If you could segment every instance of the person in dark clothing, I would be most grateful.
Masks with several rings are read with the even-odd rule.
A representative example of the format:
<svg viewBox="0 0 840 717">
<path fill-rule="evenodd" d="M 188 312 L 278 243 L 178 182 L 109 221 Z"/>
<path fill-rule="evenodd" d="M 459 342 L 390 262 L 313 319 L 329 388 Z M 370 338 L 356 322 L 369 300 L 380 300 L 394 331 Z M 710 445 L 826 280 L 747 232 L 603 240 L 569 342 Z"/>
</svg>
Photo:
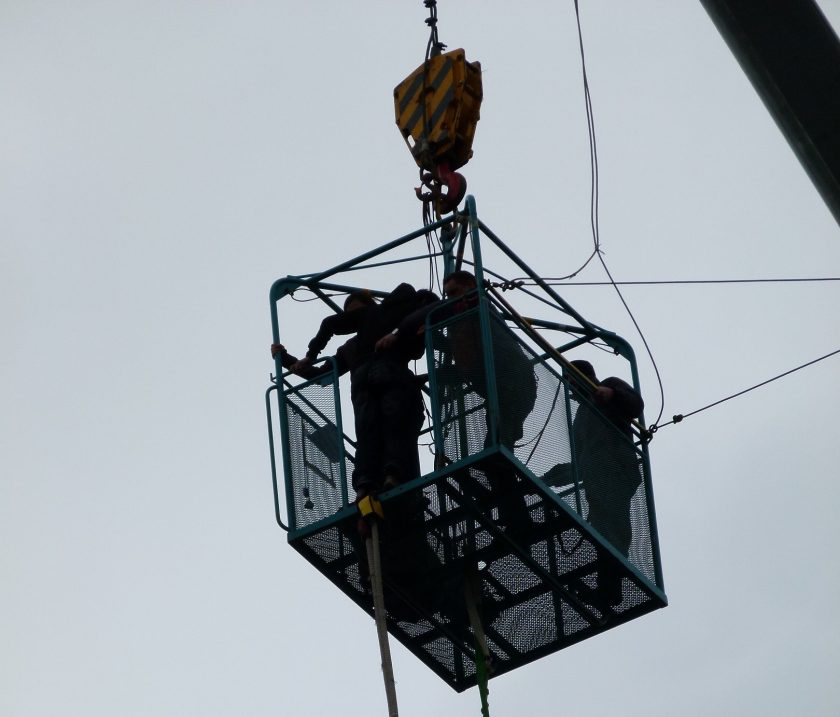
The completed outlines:
<svg viewBox="0 0 840 717">
<path fill-rule="evenodd" d="M 491 320 L 491 338 L 498 400 L 500 408 L 498 419 L 499 442 L 512 450 L 523 435 L 525 421 L 533 409 L 536 398 L 536 381 L 532 365 L 513 334 L 498 321 Z M 450 352 L 455 365 L 463 379 L 486 402 L 489 394 L 487 384 L 480 324 L 476 314 L 450 325 L 448 346 L 442 347 Z M 479 299 L 474 293 L 477 284 L 474 275 L 461 269 L 444 277 L 444 293 L 447 300 L 459 299 L 450 303 L 448 313 L 442 312 L 435 318 L 443 319 L 469 311 L 477 305 Z M 386 336 L 376 344 L 378 349 L 398 347 L 406 341 L 415 340 L 418 333 L 422 335 L 426 318 L 430 313 L 444 305 L 443 300 L 432 304 L 427 304 L 405 318 L 394 333 Z M 491 439 L 490 423 L 492 417 L 488 410 L 485 414 L 487 425 L 485 446 Z"/>
<path fill-rule="evenodd" d="M 530 361 L 513 335 L 501 322 L 491 319 L 490 328 L 496 388 L 499 410 L 496 420 L 498 442 L 512 451 L 523 435 L 525 421 L 533 409 L 537 393 L 536 378 Z M 479 315 L 474 313 L 449 324 L 446 342 L 441 350 L 449 353 L 460 379 L 485 401 L 485 448 L 492 444 L 492 423 L 494 416 L 487 402 L 489 395 Z M 378 342 L 378 348 L 395 347 L 423 332 L 427 316 L 439 308 L 434 318 L 442 320 L 465 313 L 477 306 L 476 278 L 468 271 L 457 271 L 445 276 L 443 286 L 446 299 L 451 301 L 445 310 L 443 302 L 425 306 L 405 318 L 396 331 Z M 516 476 L 507 460 L 497 454 L 485 461 L 482 467 L 498 502 L 501 521 L 509 527 L 525 530 L 531 522 L 525 505 L 519 497 L 511 494 Z"/>
<path fill-rule="evenodd" d="M 333 336 L 353 334 L 335 353 L 337 373 L 350 373 L 356 437 L 356 448 L 352 481 L 357 500 L 419 477 L 420 469 L 417 439 L 424 419 L 421 383 L 408 367 L 409 361 L 423 356 L 425 345 L 422 335 L 389 349 L 375 350 L 376 340 L 394 329 L 405 316 L 423 305 L 438 302 L 438 297 L 433 292 L 415 289 L 403 282 L 378 304 L 366 292 L 355 292 L 348 297 L 344 311 L 324 318 L 303 359 L 290 356 L 281 345 L 272 346 L 273 354 L 281 353 L 283 365 L 304 378 L 312 379 L 331 371 L 331 365 L 314 367 L 314 362 Z M 423 524 L 425 501 L 418 491 L 389 500 L 381 530 L 381 555 L 385 584 L 385 600 L 389 614 L 396 619 L 416 622 L 421 616 L 413 606 L 434 614 L 445 598 L 439 584 L 440 561 L 428 542 Z M 369 526 L 361 517 L 355 530 L 347 535 L 357 550 L 361 581 L 368 581 L 367 557 L 359 539 L 369 537 Z"/>
<path fill-rule="evenodd" d="M 594 384 L 594 388 L 569 371 L 570 383 L 575 392 L 587 397 L 591 402 L 579 399 L 572 427 L 575 460 L 588 505 L 588 522 L 626 558 L 632 541 L 631 501 L 642 480 L 639 459 L 632 441 L 631 421 L 641 415 L 645 404 L 639 393 L 624 381 L 616 377 L 610 377 L 599 381 L 589 361 L 575 360 L 570 364 Z M 599 590 L 601 598 L 614 607 L 622 602 L 621 576 L 608 568 L 604 561 L 599 561 Z"/>
<path fill-rule="evenodd" d="M 358 497 L 382 490 L 388 480 L 389 485 L 403 483 L 420 475 L 417 439 L 424 417 L 421 389 L 417 379 L 408 367 L 408 362 L 422 354 L 423 346 L 414 341 L 383 351 L 375 351 L 376 340 L 393 330 L 403 318 L 423 304 L 438 301 L 432 292 L 415 290 L 411 285 L 404 283 L 398 286 L 378 304 L 371 298 L 367 302 L 359 292 L 350 295 L 345 310 L 325 318 L 310 343 L 305 357 L 290 365 L 292 371 L 303 376 L 309 375 L 315 360 L 334 335 L 355 335 L 337 351 L 336 361 L 340 373 L 347 371 L 351 376 L 351 399 L 353 404 L 357 444 L 352 482 Z"/>
<path fill-rule="evenodd" d="M 498 321 L 491 320 L 490 326 L 496 389 L 499 407 L 498 424 L 498 441 L 512 451 L 523 435 L 525 421 L 533 409 L 536 398 L 536 381 L 532 365 L 513 334 Z M 486 401 L 489 396 L 478 316 L 474 315 L 471 319 L 454 324 L 451 333 L 451 349 L 454 362 L 468 379 L 474 391 Z M 476 288 L 475 276 L 466 270 L 451 273 L 444 281 L 444 291 L 447 298 L 460 300 L 455 304 L 455 312 L 464 312 L 477 305 L 478 297 L 474 294 L 470 295 Z M 491 438 L 490 424 L 491 416 L 488 410 L 485 414 L 487 425 L 485 447 Z"/>
</svg>

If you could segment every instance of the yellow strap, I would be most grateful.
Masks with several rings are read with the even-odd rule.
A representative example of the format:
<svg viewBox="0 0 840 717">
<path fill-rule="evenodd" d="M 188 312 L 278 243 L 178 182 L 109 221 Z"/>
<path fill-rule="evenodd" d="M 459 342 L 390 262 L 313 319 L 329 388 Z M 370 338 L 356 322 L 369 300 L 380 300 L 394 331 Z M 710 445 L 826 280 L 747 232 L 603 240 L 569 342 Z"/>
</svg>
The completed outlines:
<svg viewBox="0 0 840 717">
<path fill-rule="evenodd" d="M 358 501 L 357 506 L 363 518 L 368 518 L 374 515 L 381 519 L 384 519 L 384 512 L 380 501 L 371 495 L 368 495 Z"/>
</svg>

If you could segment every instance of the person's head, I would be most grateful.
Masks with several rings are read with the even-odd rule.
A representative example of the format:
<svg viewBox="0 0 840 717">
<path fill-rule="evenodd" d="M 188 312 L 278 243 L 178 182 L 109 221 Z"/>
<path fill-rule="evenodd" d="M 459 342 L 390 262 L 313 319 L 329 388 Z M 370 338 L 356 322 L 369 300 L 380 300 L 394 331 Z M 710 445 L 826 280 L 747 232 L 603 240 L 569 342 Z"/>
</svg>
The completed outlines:
<svg viewBox="0 0 840 717">
<path fill-rule="evenodd" d="M 444 294 L 447 299 L 451 299 L 460 297 L 475 289 L 477 285 L 475 277 L 472 273 L 464 270 L 459 270 L 449 274 L 444 278 L 443 287 Z"/>
<path fill-rule="evenodd" d="M 344 301 L 344 312 L 350 312 L 373 305 L 376 303 L 374 298 L 369 289 L 364 289 L 351 292 Z"/>
<path fill-rule="evenodd" d="M 418 306 L 424 306 L 439 301 L 439 297 L 432 291 L 427 289 L 419 289 L 416 293 L 416 299 Z"/>
<path fill-rule="evenodd" d="M 594 368 L 590 362 L 585 360 L 574 360 L 570 362 L 572 366 L 594 383 L 598 381 Z M 577 378 L 573 371 L 571 374 L 573 378 Z"/>
</svg>

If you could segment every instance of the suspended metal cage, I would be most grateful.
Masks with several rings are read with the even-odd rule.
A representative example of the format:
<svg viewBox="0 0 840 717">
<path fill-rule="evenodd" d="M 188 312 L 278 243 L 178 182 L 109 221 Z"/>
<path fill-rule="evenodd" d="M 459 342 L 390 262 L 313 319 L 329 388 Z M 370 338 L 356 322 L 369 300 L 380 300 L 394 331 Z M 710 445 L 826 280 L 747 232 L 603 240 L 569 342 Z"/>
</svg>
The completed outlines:
<svg viewBox="0 0 840 717">
<path fill-rule="evenodd" d="M 443 232 L 444 272 L 466 265 L 475 273 L 478 287 L 468 309 L 456 311 L 444 302 L 426 318 L 426 363 L 431 420 L 423 435 L 434 447 L 434 465 L 428 473 L 380 495 L 386 518 L 382 527 L 383 568 L 389 632 L 458 692 L 476 684 L 476 636 L 468 618 L 465 595 L 473 594 L 493 675 L 501 674 L 666 605 L 657 536 L 648 450 L 643 418 L 625 432 L 604 416 L 566 361 L 594 345 L 608 349 L 621 362 L 637 391 L 639 385 L 634 353 L 624 339 L 585 320 L 477 218 L 473 197 L 467 197 L 466 210 L 319 274 L 286 277 L 273 284 L 270 297 L 274 342 L 282 340 L 278 305 L 298 289 L 312 290 L 336 311 L 329 294 L 358 288 L 335 281 L 349 272 L 383 264 L 384 257 L 433 231 L 455 225 L 456 232 Z M 364 548 L 356 530 L 358 512 L 351 482 L 355 444 L 344 430 L 338 372 L 332 363 L 319 378 L 304 382 L 283 372 L 278 357 L 275 378 L 266 395 L 277 521 L 288 530 L 288 543 L 365 611 L 372 614 Z M 488 247 L 535 286 L 526 296 L 554 314 L 549 319 L 524 318 L 492 284 L 505 277 L 483 261 Z M 284 481 L 279 482 L 275 464 L 274 411 L 279 419 Z M 544 338 L 559 332 L 567 338 L 554 347 Z M 285 493 L 286 524 L 279 494 Z"/>
</svg>

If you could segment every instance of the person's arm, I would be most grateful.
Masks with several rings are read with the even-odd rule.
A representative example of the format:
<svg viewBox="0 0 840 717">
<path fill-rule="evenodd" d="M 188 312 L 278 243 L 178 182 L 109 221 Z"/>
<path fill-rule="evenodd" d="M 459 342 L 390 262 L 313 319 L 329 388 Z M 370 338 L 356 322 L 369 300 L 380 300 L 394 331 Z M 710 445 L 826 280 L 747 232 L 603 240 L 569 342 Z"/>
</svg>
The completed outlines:
<svg viewBox="0 0 840 717">
<path fill-rule="evenodd" d="M 282 344 L 271 344 L 271 352 L 272 358 L 276 358 L 277 355 L 280 354 L 281 362 L 282 367 L 288 370 L 292 365 L 298 361 L 297 357 L 290 355 Z"/>
<path fill-rule="evenodd" d="M 401 347 L 416 339 L 418 335 L 423 333 L 427 316 L 442 303 L 435 295 L 431 294 L 434 299 L 411 312 L 404 317 L 393 332 L 385 335 L 378 340 L 375 347 L 377 351 Z"/>
<path fill-rule="evenodd" d="M 297 375 L 308 380 L 312 380 L 320 377 L 328 373 L 332 370 L 332 365 L 330 361 L 326 361 L 319 366 L 315 367 L 311 365 L 303 363 L 296 368 L 293 368 L 293 372 Z"/>
<path fill-rule="evenodd" d="M 283 369 L 290 370 L 297 375 L 308 380 L 316 378 L 330 371 L 332 367 L 329 362 L 316 368 L 308 364 L 304 361 L 299 362 L 299 360 L 296 356 L 289 354 L 282 344 L 272 344 L 271 349 L 272 357 L 275 358 L 279 353 Z M 340 357 L 337 356 L 337 365 L 341 365 Z"/>
<path fill-rule="evenodd" d="M 329 342 L 334 335 L 345 335 L 355 333 L 360 328 L 362 316 L 367 312 L 363 309 L 352 311 L 343 311 L 327 317 L 322 321 L 318 332 L 309 343 L 306 356 L 310 361 L 314 361 Z"/>
<path fill-rule="evenodd" d="M 429 314 L 434 310 L 440 307 L 444 302 L 439 299 L 433 294 L 429 294 L 428 300 L 422 305 L 404 317 L 399 324 L 395 332 L 399 340 L 409 340 L 422 333 L 425 329 L 426 320 Z"/>
</svg>

